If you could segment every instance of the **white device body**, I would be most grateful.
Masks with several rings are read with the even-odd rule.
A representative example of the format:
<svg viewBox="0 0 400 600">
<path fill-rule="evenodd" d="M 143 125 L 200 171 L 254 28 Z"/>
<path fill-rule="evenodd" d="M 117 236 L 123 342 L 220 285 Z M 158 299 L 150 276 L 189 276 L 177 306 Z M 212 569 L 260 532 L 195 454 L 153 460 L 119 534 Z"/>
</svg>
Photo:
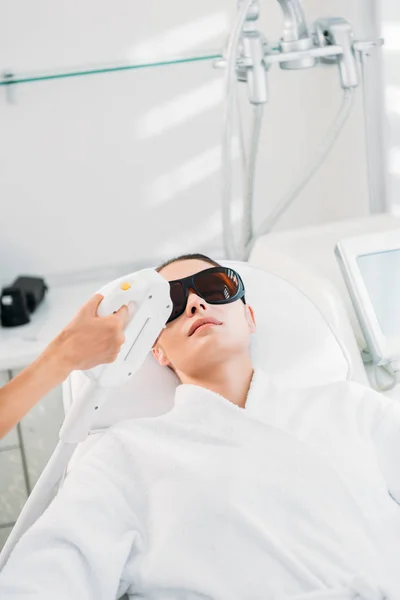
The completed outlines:
<svg viewBox="0 0 400 600">
<path fill-rule="evenodd" d="M 84 372 L 89 379 L 86 385 L 74 401 L 67 413 L 59 434 L 61 442 L 72 444 L 77 444 L 86 439 L 90 431 L 96 412 L 108 397 L 110 389 L 123 385 L 136 373 L 143 363 L 171 314 L 172 306 L 169 283 L 153 269 L 144 269 L 113 281 L 98 291 L 104 296 L 98 308 L 98 315 L 104 317 L 112 314 L 130 302 L 134 302 L 134 313 L 125 330 L 125 341 L 120 350 L 118 357 L 113 363 L 100 365 Z"/>
<path fill-rule="evenodd" d="M 172 309 L 169 283 L 153 269 L 148 268 L 125 276 L 113 281 L 97 292 L 105 297 L 98 307 L 98 315 L 104 317 L 112 314 L 130 301 L 135 303 L 133 316 L 125 329 L 125 341 L 115 362 L 110 364 L 100 365 L 84 373 L 102 387 L 116 387 L 125 383 L 140 368 L 169 317 Z"/>
<path fill-rule="evenodd" d="M 379 365 L 392 365 L 397 371 L 400 365 L 400 329 L 397 325 L 400 321 L 400 305 L 392 311 L 393 303 L 397 304 L 394 297 L 395 290 L 400 288 L 400 269 L 391 271 L 389 280 L 392 293 L 387 293 L 387 269 L 381 269 L 375 265 L 373 276 L 375 289 L 381 294 L 381 305 L 377 311 L 377 302 L 373 300 L 360 261 L 369 257 L 376 257 L 382 255 L 381 260 L 389 259 L 388 253 L 398 252 L 400 257 L 400 229 L 389 231 L 374 233 L 341 240 L 337 245 L 335 251 L 344 278 L 374 364 Z M 378 313 L 396 314 L 393 325 L 390 331 L 387 323 L 382 327 L 382 315 L 380 319 Z M 391 310 L 385 311 L 385 303 Z"/>
</svg>

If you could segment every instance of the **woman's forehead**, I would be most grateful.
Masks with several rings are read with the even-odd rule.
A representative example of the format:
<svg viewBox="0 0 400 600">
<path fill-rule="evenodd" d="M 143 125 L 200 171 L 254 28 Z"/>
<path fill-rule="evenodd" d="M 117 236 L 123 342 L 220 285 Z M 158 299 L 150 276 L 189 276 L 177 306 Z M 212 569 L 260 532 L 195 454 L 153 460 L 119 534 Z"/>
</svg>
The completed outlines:
<svg viewBox="0 0 400 600">
<path fill-rule="evenodd" d="M 205 261 L 197 259 L 191 259 L 174 262 L 168 265 L 161 270 L 160 273 L 163 277 L 169 281 L 172 281 L 176 279 L 181 279 L 187 277 L 205 269 L 211 268 L 214 266 L 209 263 Z"/>
</svg>

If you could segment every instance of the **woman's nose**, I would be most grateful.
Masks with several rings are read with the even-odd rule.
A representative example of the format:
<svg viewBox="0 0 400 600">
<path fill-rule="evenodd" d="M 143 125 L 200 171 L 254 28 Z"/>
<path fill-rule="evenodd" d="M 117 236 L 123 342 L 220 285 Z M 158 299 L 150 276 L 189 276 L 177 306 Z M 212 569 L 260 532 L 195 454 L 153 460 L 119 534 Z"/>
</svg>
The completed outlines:
<svg viewBox="0 0 400 600">
<path fill-rule="evenodd" d="M 193 291 L 191 290 L 190 289 L 189 293 L 186 310 L 191 315 L 195 314 L 200 308 L 204 310 L 206 310 L 206 304 L 204 300 Z"/>
</svg>

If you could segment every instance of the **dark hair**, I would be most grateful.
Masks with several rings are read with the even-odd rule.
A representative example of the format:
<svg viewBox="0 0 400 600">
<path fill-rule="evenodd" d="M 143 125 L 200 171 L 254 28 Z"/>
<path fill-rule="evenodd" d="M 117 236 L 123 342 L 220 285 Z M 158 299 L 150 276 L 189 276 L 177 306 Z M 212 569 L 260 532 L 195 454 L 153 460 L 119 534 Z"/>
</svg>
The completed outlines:
<svg viewBox="0 0 400 600">
<path fill-rule="evenodd" d="M 156 271 L 159 272 L 164 268 L 173 263 L 181 261 L 190 260 L 200 260 L 208 263 L 214 266 L 221 266 L 220 264 L 209 257 L 200 253 L 195 253 L 191 254 L 185 254 L 168 260 L 163 263 L 156 268 Z"/>
</svg>

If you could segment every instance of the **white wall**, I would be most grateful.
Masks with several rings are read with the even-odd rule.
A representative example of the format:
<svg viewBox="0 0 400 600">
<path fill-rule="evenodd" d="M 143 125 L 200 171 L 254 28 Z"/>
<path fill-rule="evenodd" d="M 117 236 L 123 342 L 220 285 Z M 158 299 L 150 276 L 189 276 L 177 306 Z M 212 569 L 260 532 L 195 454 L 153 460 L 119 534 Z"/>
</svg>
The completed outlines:
<svg viewBox="0 0 400 600">
<path fill-rule="evenodd" d="M 381 13 L 383 25 L 383 33 L 385 37 L 384 55 L 385 91 L 387 126 L 387 138 L 389 150 L 389 165 L 388 193 L 390 202 L 397 210 L 397 213 L 400 209 L 400 3 L 396 0 L 381 0 Z"/>
<path fill-rule="evenodd" d="M 219 205 L 220 189 L 219 166 L 221 74 L 212 69 L 209 61 L 188 64 L 14 86 L 15 104 L 7 103 L 5 89 L 0 87 L 0 280 L 8 281 L 19 273 L 50 274 L 107 266 L 123 262 L 146 263 L 179 251 L 200 250 L 221 253 Z M 237 0 L 203 0 L 199 2 L 149 0 L 145 2 L 92 0 L 57 3 L 51 0 L 0 2 L 0 71 L 9 70 L 17 73 L 128 60 L 144 61 L 164 57 L 221 50 Z M 284 72 L 275 67 L 270 75 L 271 101 L 267 108 L 262 136 L 257 189 L 256 217 L 265 216 L 309 159 L 339 107 L 341 96 L 336 68 L 315 69 L 307 72 Z M 358 97 L 355 111 L 330 159 L 278 227 L 284 228 L 366 214 L 368 209 L 361 101 Z M 358 36 L 362 38 L 368 7 L 364 0 L 305 0 L 304 5 L 309 19 L 334 14 L 353 20 Z M 277 1 L 261 2 L 263 30 L 272 42 L 278 38 L 283 20 Z M 250 107 L 243 101 L 242 111 L 247 115 Z"/>
</svg>

